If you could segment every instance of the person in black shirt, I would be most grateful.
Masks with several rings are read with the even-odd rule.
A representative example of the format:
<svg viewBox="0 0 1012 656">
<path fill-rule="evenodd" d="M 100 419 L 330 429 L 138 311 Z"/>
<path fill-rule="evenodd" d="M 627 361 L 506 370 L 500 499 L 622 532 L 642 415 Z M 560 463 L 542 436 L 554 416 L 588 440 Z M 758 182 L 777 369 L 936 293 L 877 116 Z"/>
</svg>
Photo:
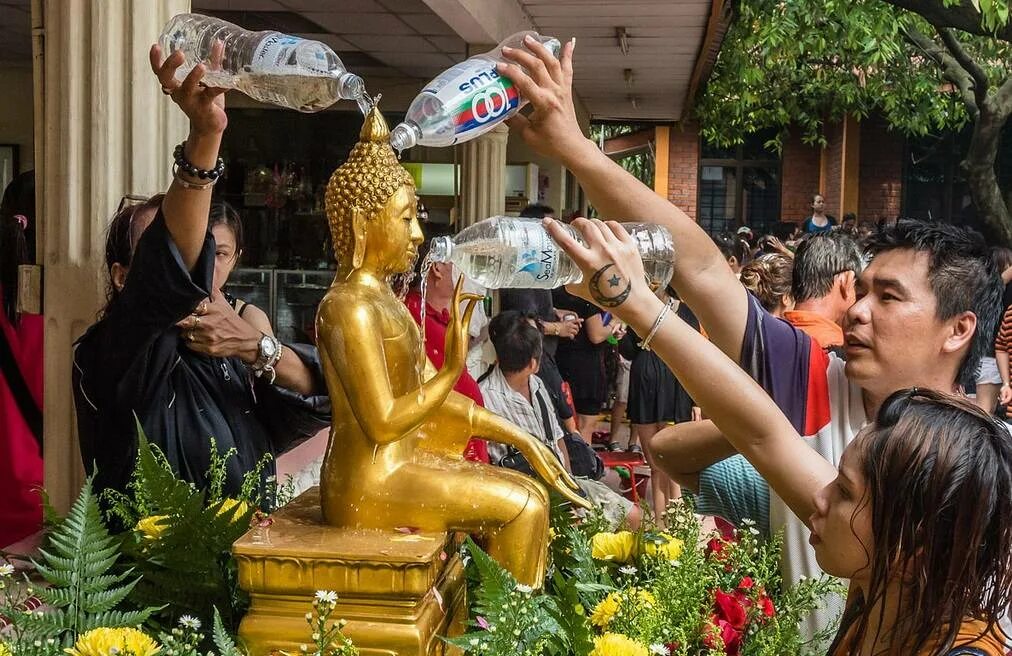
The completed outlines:
<svg viewBox="0 0 1012 656">
<path fill-rule="evenodd" d="M 101 317 L 76 343 L 74 357 L 74 389 L 82 457 L 97 490 L 126 488 L 138 451 L 135 417 L 153 444 L 159 447 L 182 478 L 204 487 L 213 443 L 219 455 L 236 449 L 226 465 L 225 494 L 238 493 L 243 478 L 266 454 L 278 454 L 329 424 L 329 405 L 316 348 L 305 345 L 283 345 L 242 319 L 218 288 L 225 278 L 215 271 L 231 265 L 227 256 L 219 258 L 215 239 L 208 229 L 211 193 L 207 178 L 187 173 L 186 169 L 214 169 L 226 120 L 222 90 L 198 86 L 205 67 L 199 64 L 181 84 L 173 76 L 184 58 L 177 52 L 163 62 L 158 45 L 151 49 L 152 66 L 162 86 L 190 119 L 190 133 L 181 152 L 187 166 L 176 166 L 172 185 L 166 194 L 118 212 L 110 228 L 105 257 L 110 276 L 109 302 Z M 263 473 L 265 481 L 275 473 L 272 460 Z"/>
</svg>

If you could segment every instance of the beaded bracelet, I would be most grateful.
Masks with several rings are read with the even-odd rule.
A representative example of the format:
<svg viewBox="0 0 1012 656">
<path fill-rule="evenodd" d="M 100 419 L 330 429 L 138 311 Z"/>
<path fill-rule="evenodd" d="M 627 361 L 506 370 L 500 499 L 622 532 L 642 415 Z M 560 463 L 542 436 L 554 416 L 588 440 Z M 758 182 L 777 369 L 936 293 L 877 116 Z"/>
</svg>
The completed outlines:
<svg viewBox="0 0 1012 656">
<path fill-rule="evenodd" d="M 195 183 L 188 180 L 180 175 L 180 170 L 178 165 L 174 164 L 172 169 L 173 177 L 179 185 L 186 189 L 199 191 L 208 189 L 214 185 L 217 181 L 217 179 L 208 179 L 207 181 L 200 183 Z"/>
<path fill-rule="evenodd" d="M 643 350 L 646 351 L 650 350 L 649 345 L 657 333 L 664 320 L 672 308 L 674 302 L 670 300 L 668 302 L 660 312 L 657 317 L 651 329 L 645 339 L 637 345 Z"/>
<path fill-rule="evenodd" d="M 184 151 L 185 141 L 176 147 L 173 154 L 175 165 L 183 172 L 190 176 L 204 180 L 216 181 L 224 171 L 225 164 L 222 158 L 218 157 L 215 167 L 209 170 L 200 169 L 186 159 Z"/>
</svg>

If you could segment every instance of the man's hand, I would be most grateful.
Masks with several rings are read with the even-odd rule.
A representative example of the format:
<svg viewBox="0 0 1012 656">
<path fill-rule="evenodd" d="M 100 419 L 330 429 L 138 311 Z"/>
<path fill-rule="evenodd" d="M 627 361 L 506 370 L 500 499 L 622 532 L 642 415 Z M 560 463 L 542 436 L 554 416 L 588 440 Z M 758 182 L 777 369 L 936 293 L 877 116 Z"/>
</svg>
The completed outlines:
<svg viewBox="0 0 1012 656">
<path fill-rule="evenodd" d="M 532 149 L 541 154 L 566 163 L 572 159 L 581 157 L 580 153 L 589 148 L 596 150 L 596 146 L 584 136 L 577 119 L 572 96 L 573 67 L 572 62 L 575 40 L 565 43 L 557 60 L 543 45 L 528 36 L 524 43 L 526 49 L 503 48 L 503 55 L 514 63 L 501 63 L 497 65 L 498 72 L 511 80 L 522 97 L 529 102 L 533 110 L 527 117 L 519 114 L 507 121 L 511 129 L 518 132 Z"/>
<path fill-rule="evenodd" d="M 187 347 L 193 351 L 214 357 L 238 357 L 248 364 L 254 363 L 258 357 L 261 332 L 242 319 L 220 294 L 215 297 L 201 301 L 191 314 L 176 324 L 181 330 L 181 335 Z"/>
</svg>

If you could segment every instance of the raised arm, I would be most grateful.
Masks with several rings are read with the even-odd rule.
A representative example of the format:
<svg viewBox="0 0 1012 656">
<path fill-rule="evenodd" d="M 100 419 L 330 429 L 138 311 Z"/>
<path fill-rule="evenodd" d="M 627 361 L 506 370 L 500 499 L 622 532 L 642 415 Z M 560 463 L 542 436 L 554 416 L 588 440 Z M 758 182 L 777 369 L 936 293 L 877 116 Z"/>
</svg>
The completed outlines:
<svg viewBox="0 0 1012 656">
<path fill-rule="evenodd" d="M 516 115 L 510 122 L 511 127 L 520 134 L 532 149 L 559 161 L 573 172 L 592 204 L 604 216 L 622 221 L 645 221 L 665 225 L 673 235 L 677 253 L 672 285 L 697 316 L 712 341 L 737 362 L 739 358 L 747 317 L 747 297 L 745 291 L 708 235 L 686 214 L 639 181 L 604 154 L 582 132 L 576 117 L 572 94 L 574 41 L 565 45 L 559 59 L 555 59 L 544 47 L 533 41 L 527 41 L 527 50 L 504 49 L 504 55 L 516 63 L 499 66 L 499 72 L 510 78 L 534 110 L 527 116 Z"/>
<path fill-rule="evenodd" d="M 799 517 L 806 521 L 814 511 L 815 494 L 836 477 L 836 468 L 804 442 L 784 415 L 761 387 L 715 346 L 671 312 L 667 313 L 657 329 L 653 331 L 664 305 L 647 287 L 635 243 L 618 224 L 578 219 L 573 225 L 582 231 L 588 247 L 579 244 L 552 222 L 546 221 L 552 235 L 584 271 L 584 281 L 590 280 L 594 273 L 604 270 L 620 277 L 619 293 L 583 283 L 572 291 L 611 311 L 627 322 L 640 335 L 654 334 L 649 346 L 663 359 L 691 396 L 739 452 L 745 456 Z M 629 293 L 625 301 L 621 292 L 627 288 Z"/>
<path fill-rule="evenodd" d="M 698 473 L 708 467 L 737 453 L 711 419 L 699 421 L 685 422 L 662 429 L 651 440 L 651 448 L 654 453 L 654 462 L 677 483 L 696 491 L 698 483 Z"/>
<path fill-rule="evenodd" d="M 341 380 L 351 408 L 362 428 L 373 442 L 382 444 L 397 441 L 410 431 L 417 428 L 444 403 L 462 372 L 466 357 L 467 344 L 466 329 L 479 298 L 465 294 L 467 305 L 461 318 L 461 283 L 458 284 L 451 310 L 451 320 L 446 339 L 444 367 L 417 389 L 411 389 L 397 396 L 392 388 L 388 373 L 381 330 L 382 318 L 371 304 L 363 303 L 350 308 L 342 303 L 341 298 L 326 297 L 321 304 L 318 317 L 320 341 L 319 346 L 325 367 L 333 367 Z"/>
<path fill-rule="evenodd" d="M 184 60 L 182 52 L 172 53 L 165 61 L 160 46 L 152 45 L 149 54 L 151 66 L 163 89 L 190 119 L 190 131 L 184 146 L 184 155 L 189 162 L 200 169 L 209 170 L 215 168 L 223 131 L 228 123 L 224 109 L 224 89 L 201 87 L 200 83 L 206 69 L 204 64 L 198 64 L 181 83 L 174 79 L 175 72 Z M 191 270 L 195 267 L 206 237 L 212 187 L 187 188 L 175 177 L 161 205 L 166 225 L 187 269 Z M 212 65 L 220 65 L 224 45 L 219 40 L 212 49 Z M 180 171 L 176 174 L 192 185 L 205 185 L 207 181 Z"/>
</svg>

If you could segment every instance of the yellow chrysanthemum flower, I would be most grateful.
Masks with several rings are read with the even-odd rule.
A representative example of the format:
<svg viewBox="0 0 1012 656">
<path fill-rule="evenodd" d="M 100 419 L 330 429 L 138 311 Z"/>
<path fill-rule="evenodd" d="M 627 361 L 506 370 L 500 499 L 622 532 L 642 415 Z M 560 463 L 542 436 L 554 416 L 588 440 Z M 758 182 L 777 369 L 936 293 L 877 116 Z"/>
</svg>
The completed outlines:
<svg viewBox="0 0 1012 656">
<path fill-rule="evenodd" d="M 590 620 L 593 625 L 605 629 L 609 625 L 620 610 L 621 600 L 618 593 L 612 592 L 595 607 L 591 615 Z"/>
<path fill-rule="evenodd" d="M 644 551 L 647 555 L 654 556 L 659 556 L 668 561 L 677 560 L 681 555 L 684 545 L 682 540 L 663 534 L 662 537 L 667 541 L 661 544 L 650 542 L 645 545 Z"/>
<path fill-rule="evenodd" d="M 166 528 L 169 517 L 166 515 L 156 515 L 143 518 L 136 523 L 134 530 L 143 534 L 146 539 L 153 540 L 159 538 Z"/>
<path fill-rule="evenodd" d="M 622 634 L 607 633 L 594 639 L 594 648 L 589 656 L 649 656 L 648 647 Z"/>
<path fill-rule="evenodd" d="M 238 521 L 249 512 L 250 508 L 246 502 L 231 498 L 227 498 L 222 501 L 219 509 L 217 515 L 229 514 L 232 513 L 233 509 L 238 508 L 231 516 L 234 521 Z"/>
<path fill-rule="evenodd" d="M 11 652 L 9 646 L 4 642 L 0 640 L 0 656 L 11 656 Z"/>
<path fill-rule="evenodd" d="M 63 650 L 71 656 L 154 656 L 160 652 L 160 646 L 151 637 L 134 628 L 98 628 L 90 631 L 80 636 L 72 648 Z"/>
<path fill-rule="evenodd" d="M 647 607 L 652 607 L 657 604 L 656 599 L 652 593 L 648 590 L 639 590 L 636 595 L 640 603 Z"/>
<path fill-rule="evenodd" d="M 629 562 L 635 556 L 637 543 L 636 535 L 628 531 L 623 531 L 616 533 L 603 532 L 594 535 L 591 542 L 593 559 L 619 562 Z"/>
</svg>

